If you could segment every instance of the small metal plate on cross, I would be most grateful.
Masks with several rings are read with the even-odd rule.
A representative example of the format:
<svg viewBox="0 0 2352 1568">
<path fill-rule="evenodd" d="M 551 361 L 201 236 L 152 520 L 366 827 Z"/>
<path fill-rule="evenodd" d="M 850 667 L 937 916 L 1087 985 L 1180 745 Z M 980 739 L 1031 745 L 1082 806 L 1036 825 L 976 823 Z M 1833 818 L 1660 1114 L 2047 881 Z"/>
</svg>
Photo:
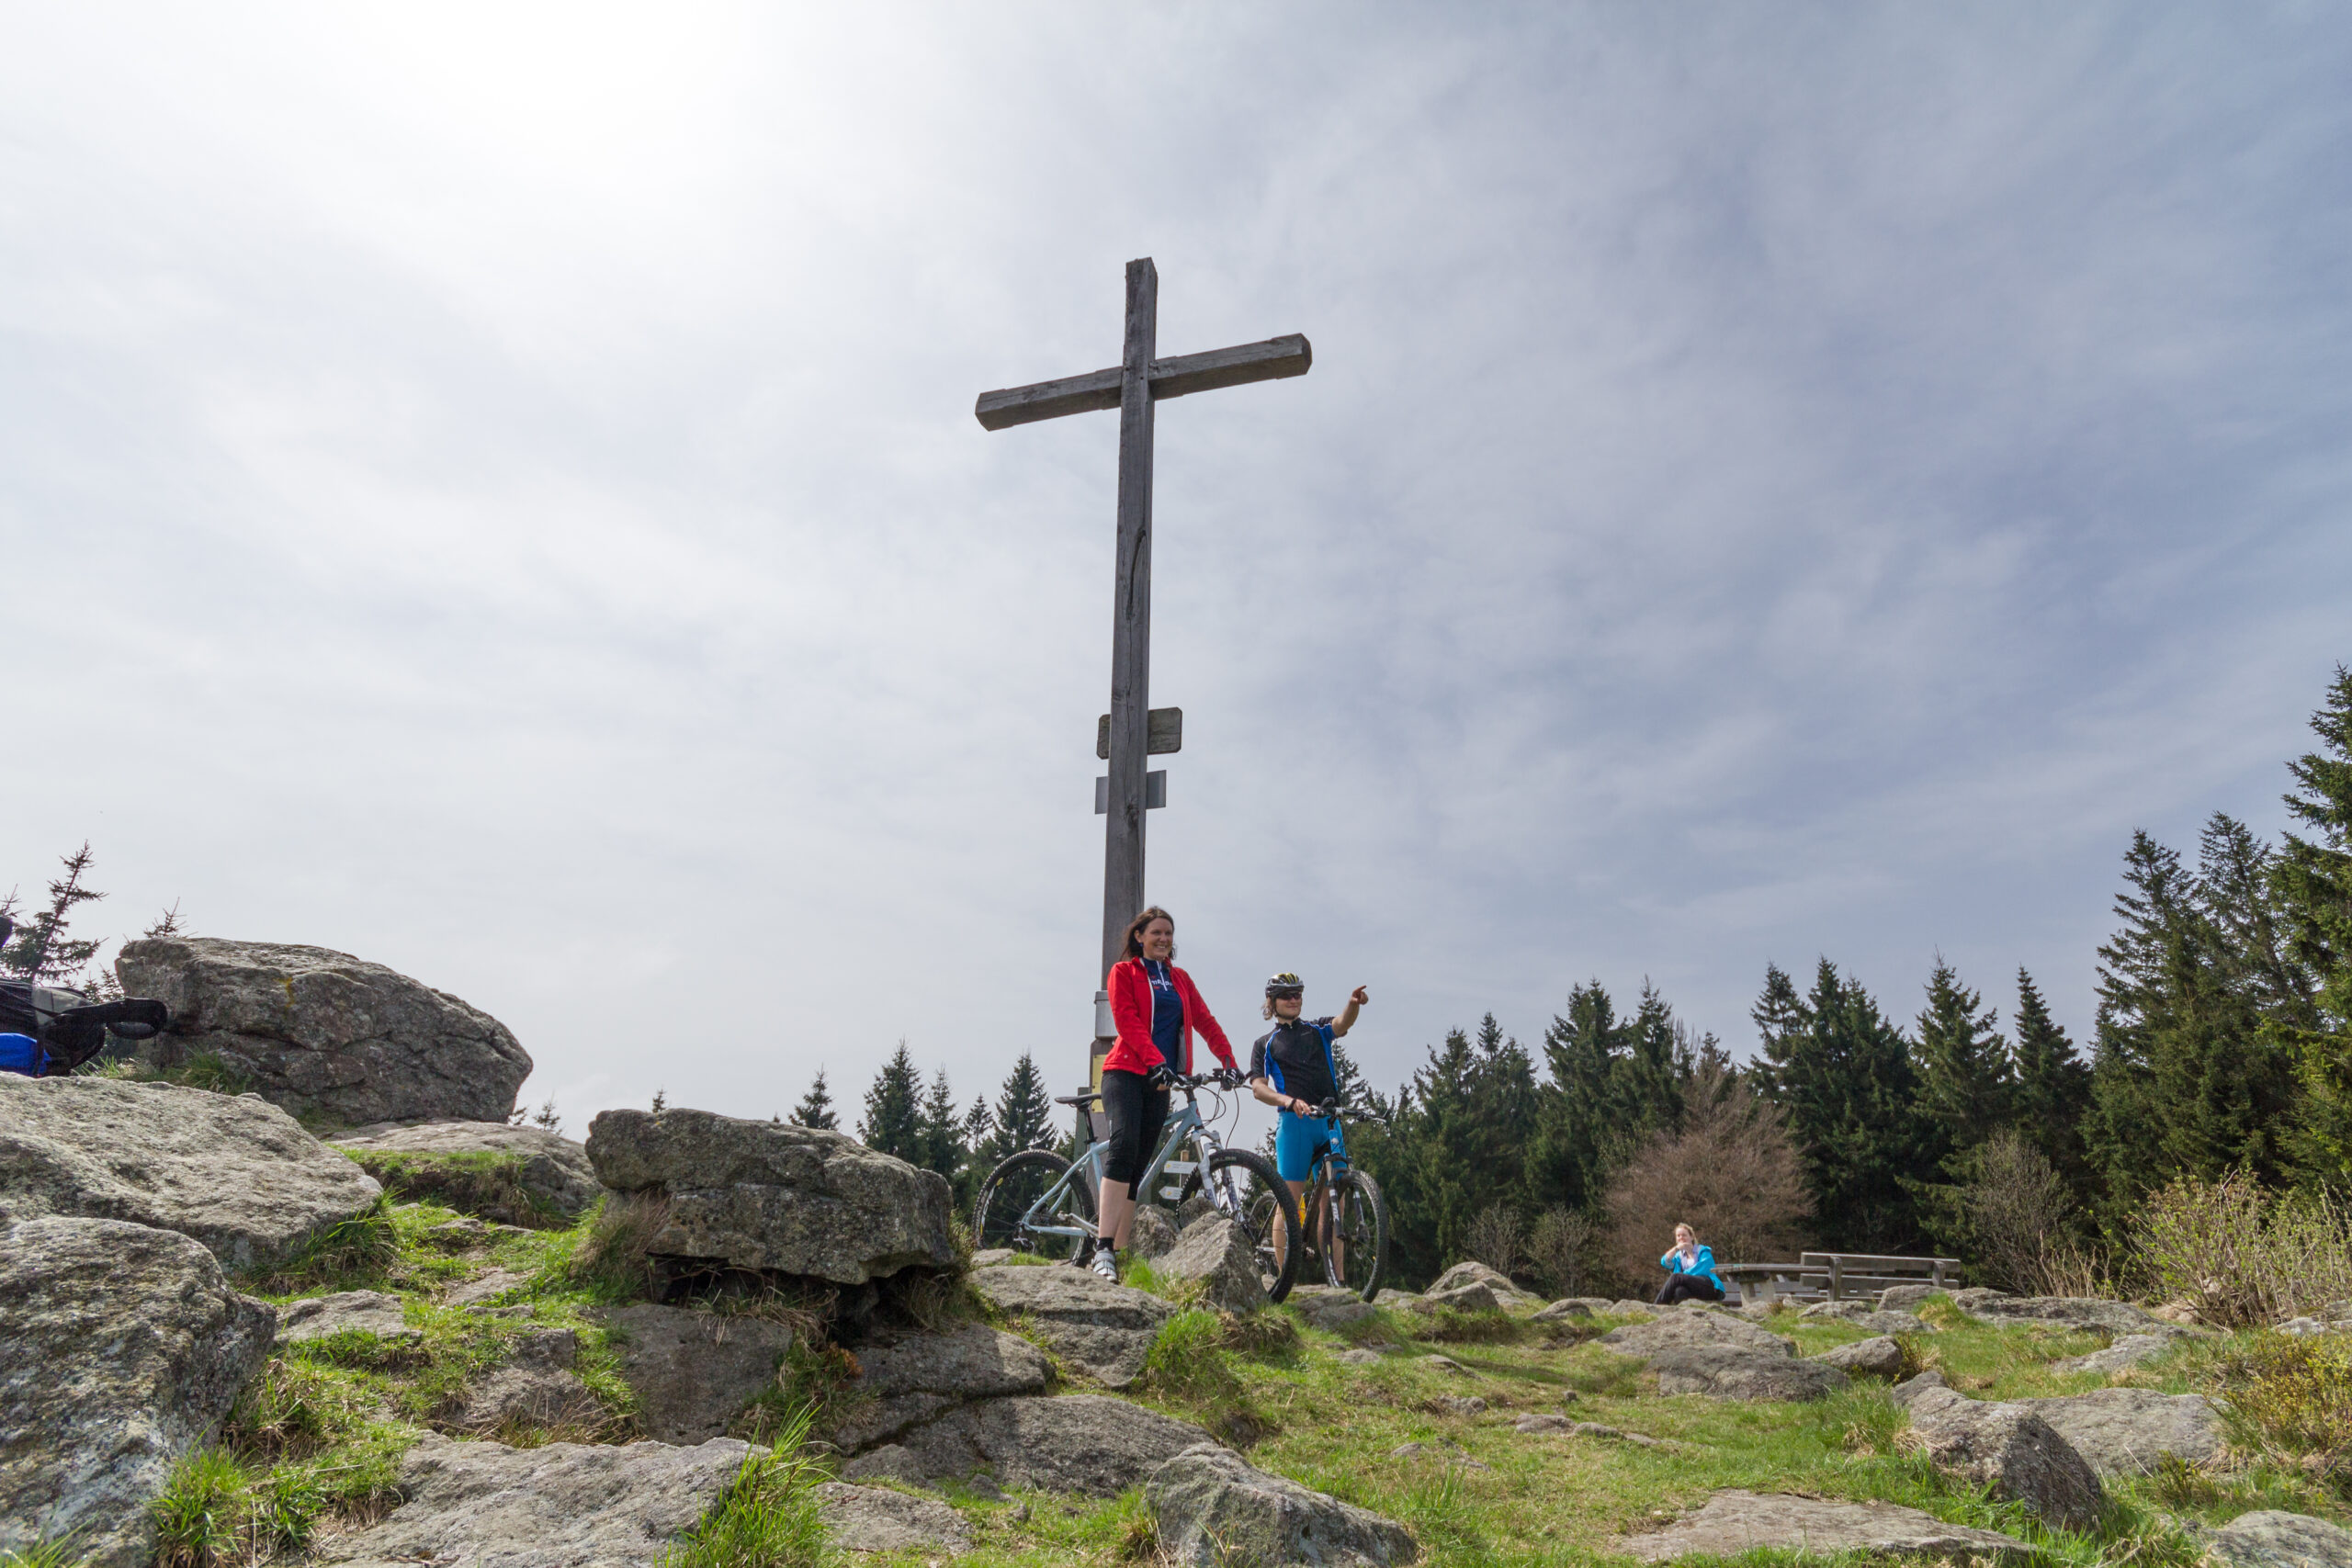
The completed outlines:
<svg viewBox="0 0 2352 1568">
<path fill-rule="evenodd" d="M 1151 770 L 1145 774 L 1145 805 L 1147 809 L 1164 808 L 1167 803 L 1167 773 L 1165 770 Z M 1098 775 L 1095 781 L 1094 811 L 1096 815 L 1108 815 L 1110 780 L 1108 775 Z"/>
<path fill-rule="evenodd" d="M 1148 755 L 1169 754 L 1181 752 L 1183 714 L 1180 707 L 1148 709 Z M 1111 715 L 1103 714 L 1098 717 L 1097 759 L 1108 761 L 1110 754 Z"/>
</svg>

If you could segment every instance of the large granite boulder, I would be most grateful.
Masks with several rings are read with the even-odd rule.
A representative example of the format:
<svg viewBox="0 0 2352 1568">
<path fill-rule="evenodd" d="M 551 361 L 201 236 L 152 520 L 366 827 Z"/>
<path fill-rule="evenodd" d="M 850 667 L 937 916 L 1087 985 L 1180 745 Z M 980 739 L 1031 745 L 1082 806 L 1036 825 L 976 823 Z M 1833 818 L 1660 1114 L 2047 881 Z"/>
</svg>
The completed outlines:
<svg viewBox="0 0 2352 1568">
<path fill-rule="evenodd" d="M 1766 1356 L 1793 1357 L 1794 1342 L 1724 1312 L 1672 1312 L 1611 1330 L 1598 1338 L 1599 1344 L 1619 1353 L 1648 1359 L 1663 1351 L 1702 1347 L 1735 1348 Z"/>
<path fill-rule="evenodd" d="M 508 1224 L 569 1223 L 594 1204 L 604 1191 L 582 1145 L 537 1127 L 474 1121 L 443 1121 L 406 1125 L 376 1125 L 334 1135 L 332 1141 L 401 1198 L 436 1202 Z"/>
<path fill-rule="evenodd" d="M 2352 1568 L 2352 1531 L 2312 1517 L 2278 1510 L 2260 1510 L 2240 1516 L 2205 1539 L 2207 1560 L 2222 1568 Z"/>
<path fill-rule="evenodd" d="M 2034 1398 L 2017 1402 L 2035 1411 L 2074 1446 L 2101 1476 L 2139 1474 L 2152 1472 L 2167 1453 L 2190 1465 L 2206 1465 L 2221 1456 L 2224 1442 L 2222 1416 L 2211 1401 L 2201 1394 L 2166 1394 L 2153 1390 L 2126 1387 L 2097 1390 L 2075 1395 Z"/>
<path fill-rule="evenodd" d="M 357 1167 L 318 1143 L 282 1110 L 258 1098 L 224 1096 L 199 1089 L 90 1077 L 29 1078 L 0 1073 L 0 1224 L 51 1214 L 105 1218 L 178 1232 L 199 1241 L 232 1269 L 253 1269 L 283 1261 L 321 1233 L 371 1208 L 381 1189 Z"/>
<path fill-rule="evenodd" d="M 2020 1503 L 2054 1527 L 2083 1531 L 2095 1528 L 2104 1502 L 2102 1483 L 2084 1457 L 2041 1416 L 2021 1404 L 1972 1401 L 1947 1388 L 1929 1388 L 1908 1402 L 1913 1430 L 1926 1440 L 1928 1454 L 1939 1469 L 1972 1485 L 1989 1487 L 1998 1498 Z"/>
<path fill-rule="evenodd" d="M 1148 1293 L 1105 1280 L 1090 1270 L 1059 1266 L 989 1269 L 972 1275 L 973 1287 L 1000 1311 L 1016 1318 L 1068 1364 L 1112 1388 L 1125 1387 L 1141 1375 L 1146 1358 L 1159 1329 L 1177 1309 L 1170 1303 Z"/>
<path fill-rule="evenodd" d="M 382 965 L 320 947 L 171 936 L 128 942 L 116 960 L 116 972 L 128 993 L 164 1000 L 175 1014 L 170 1031 L 141 1047 L 141 1055 L 165 1067 L 212 1052 L 266 1098 L 300 1114 L 317 1115 L 345 1125 L 453 1119 L 505 1122 L 533 1062 L 508 1030 L 485 1012 Z"/>
<path fill-rule="evenodd" d="M 861 1450 L 892 1438 L 971 1400 L 1042 1393 L 1050 1382 L 1050 1367 L 1044 1353 L 1028 1341 L 984 1325 L 969 1325 L 945 1334 L 907 1333 L 867 1344 L 855 1352 L 860 1372 L 845 1383 L 829 1408 L 828 1427 L 820 1435 L 845 1450 Z"/>
<path fill-rule="evenodd" d="M 1254 1311 L 1267 1304 L 1268 1295 L 1260 1276 L 1255 1246 L 1246 1232 L 1219 1213 L 1197 1219 L 1182 1232 L 1173 1247 L 1156 1262 L 1155 1270 L 1164 1280 L 1198 1282 L 1202 1306 L 1238 1314 Z"/>
<path fill-rule="evenodd" d="M 1856 1503 L 1795 1495 L 1764 1495 L 1736 1489 L 1715 1493 L 1697 1512 L 1658 1531 L 1627 1537 L 1615 1543 L 1616 1549 L 1643 1562 L 1668 1562 L 1690 1556 L 1729 1558 L 1758 1548 L 1822 1554 L 1917 1555 L 1968 1562 L 1982 1558 L 1998 1562 L 2029 1560 L 2031 1550 L 2019 1539 L 1992 1531 L 1946 1524 L 1919 1510 L 1885 1503 Z"/>
<path fill-rule="evenodd" d="M 748 1451 L 747 1444 L 725 1438 L 686 1449 L 650 1441 L 595 1446 L 558 1443 L 519 1450 L 491 1441 L 456 1441 L 430 1435 L 404 1456 L 398 1486 L 405 1501 L 375 1527 L 323 1541 L 315 1561 L 369 1568 L 417 1568 L 420 1563 L 462 1563 L 467 1568 L 657 1568 L 676 1539 L 699 1522 L 736 1476 Z"/>
<path fill-rule="evenodd" d="M 1253 1467 L 1237 1454 L 1212 1442 L 1188 1449 L 1159 1467 L 1146 1483 L 1145 1499 L 1156 1517 L 1161 1551 L 1168 1561 L 1198 1568 L 1274 1568 L 1282 1564 L 1306 1563 L 1329 1568 L 1385 1568 L 1415 1561 L 1419 1546 L 1406 1528 L 1376 1514 Z"/>
<path fill-rule="evenodd" d="M 1001 1485 L 1109 1497 L 1143 1482 L 1161 1464 L 1188 1449 L 1212 1439 L 1198 1427 L 1112 1397 L 1077 1393 L 1063 1396 L 1019 1396 L 975 1402 L 904 1434 L 899 1441 L 925 1476 L 956 1479 L 989 1469 Z"/>
<path fill-rule="evenodd" d="M 273 1308 L 233 1292 L 211 1251 L 177 1233 L 102 1218 L 34 1218 L 0 1233 L 0 1550 L 65 1538 L 97 1568 L 145 1568 L 154 1541 L 148 1512 L 177 1459 L 206 1442 L 270 1353 L 277 1318 Z"/>
<path fill-rule="evenodd" d="M 951 1506 L 937 1500 L 915 1497 L 886 1488 L 825 1482 L 816 1487 L 820 1511 L 831 1541 L 837 1549 L 863 1552 L 900 1552 L 965 1554 L 974 1546 L 974 1531 Z"/>
<path fill-rule="evenodd" d="M 1475 1282 L 1486 1285 L 1501 1306 L 1531 1306 L 1544 1305 L 1542 1298 L 1515 1285 L 1507 1275 L 1481 1262 L 1467 1260 L 1450 1267 L 1431 1282 L 1425 1294 L 1438 1296 Z"/>
<path fill-rule="evenodd" d="M 1836 1367 L 1849 1374 L 1860 1374 L 1892 1380 L 1900 1374 L 1904 1360 L 1902 1347 L 1892 1337 L 1880 1336 L 1833 1348 L 1809 1359 L 1826 1365 Z"/>
<path fill-rule="evenodd" d="M 1847 1373 L 1820 1360 L 1796 1359 L 1787 1355 L 1733 1347 L 1702 1345 L 1663 1349 L 1648 1358 L 1661 1395 L 1697 1393 L 1719 1399 L 1805 1401 L 1821 1398 L 1848 1385 Z"/>
<path fill-rule="evenodd" d="M 775 1384 L 781 1360 L 794 1340 L 793 1331 L 783 1324 L 747 1315 L 730 1315 L 642 1303 L 612 1311 L 604 1319 L 622 1377 L 637 1398 L 640 1424 L 648 1436 L 661 1442 L 692 1445 L 723 1435 L 748 1404 Z"/>
<path fill-rule="evenodd" d="M 585 1147 L 602 1184 L 622 1193 L 662 1191 L 668 1198 L 667 1219 L 648 1245 L 651 1254 L 748 1270 L 768 1271 L 856 1286 L 916 1266 L 945 1270 L 957 1263 L 950 1231 L 951 1194 L 947 1180 L 836 1133 L 774 1122 L 744 1120 L 689 1109 L 653 1112 L 628 1110 L 603 1111 L 593 1121 Z"/>
<path fill-rule="evenodd" d="M 1372 1317 L 1376 1309 L 1355 1292 L 1325 1284 L 1299 1284 L 1285 1300 L 1299 1312 L 1310 1327 L 1337 1333 Z"/>
</svg>

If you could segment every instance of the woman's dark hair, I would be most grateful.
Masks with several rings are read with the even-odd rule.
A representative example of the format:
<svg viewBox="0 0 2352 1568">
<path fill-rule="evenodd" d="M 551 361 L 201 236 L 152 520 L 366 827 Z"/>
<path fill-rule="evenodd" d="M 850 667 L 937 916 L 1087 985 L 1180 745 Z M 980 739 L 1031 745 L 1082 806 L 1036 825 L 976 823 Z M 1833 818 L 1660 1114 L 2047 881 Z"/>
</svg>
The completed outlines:
<svg viewBox="0 0 2352 1568">
<path fill-rule="evenodd" d="M 1141 937 L 1143 931 L 1155 919 L 1167 919 L 1171 927 L 1171 934 L 1175 923 L 1172 915 L 1158 906 L 1147 907 L 1136 916 L 1126 929 L 1123 948 L 1122 958 L 1138 958 L 1142 956 Z M 1174 950 L 1171 942 L 1170 960 L 1174 955 Z"/>
</svg>

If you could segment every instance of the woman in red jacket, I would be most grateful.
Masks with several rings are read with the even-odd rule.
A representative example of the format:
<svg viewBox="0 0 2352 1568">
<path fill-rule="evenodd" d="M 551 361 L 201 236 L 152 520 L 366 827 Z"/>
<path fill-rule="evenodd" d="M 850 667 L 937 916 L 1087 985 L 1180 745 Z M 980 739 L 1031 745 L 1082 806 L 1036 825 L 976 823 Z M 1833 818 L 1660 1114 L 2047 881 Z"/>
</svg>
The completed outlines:
<svg viewBox="0 0 2352 1568">
<path fill-rule="evenodd" d="M 1159 1141 L 1170 1107 L 1169 1077 L 1192 1073 L 1191 1037 L 1197 1029 L 1229 1072 L 1238 1075 L 1238 1064 L 1227 1038 L 1185 972 L 1174 966 L 1173 920 L 1165 910 L 1153 906 L 1140 912 L 1127 929 L 1124 958 L 1113 966 L 1105 982 L 1118 1036 L 1103 1065 L 1101 1094 L 1112 1134 L 1098 1204 L 1098 1235 L 1091 1259 L 1093 1270 L 1108 1279 L 1117 1279 L 1116 1253 L 1128 1244 L 1136 1184 Z"/>
</svg>

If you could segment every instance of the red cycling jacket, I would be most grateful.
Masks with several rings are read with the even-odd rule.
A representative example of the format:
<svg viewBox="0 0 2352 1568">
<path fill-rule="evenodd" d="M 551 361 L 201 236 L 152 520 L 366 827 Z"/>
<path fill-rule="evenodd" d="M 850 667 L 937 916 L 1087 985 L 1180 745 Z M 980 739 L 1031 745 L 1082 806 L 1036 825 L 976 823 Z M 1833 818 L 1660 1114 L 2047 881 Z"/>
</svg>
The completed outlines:
<svg viewBox="0 0 2352 1568">
<path fill-rule="evenodd" d="M 1114 965 L 1105 982 L 1118 1037 L 1103 1063 L 1104 1068 L 1146 1074 L 1163 1061 L 1151 1032 L 1152 1002 L 1150 983 L 1141 959 L 1128 958 Z M 1192 1036 L 1196 1026 L 1226 1067 L 1239 1070 L 1227 1038 L 1184 970 L 1170 964 L 1170 975 L 1183 1006 L 1182 1060 L 1176 1069 L 1189 1076 L 1192 1071 Z"/>
</svg>

